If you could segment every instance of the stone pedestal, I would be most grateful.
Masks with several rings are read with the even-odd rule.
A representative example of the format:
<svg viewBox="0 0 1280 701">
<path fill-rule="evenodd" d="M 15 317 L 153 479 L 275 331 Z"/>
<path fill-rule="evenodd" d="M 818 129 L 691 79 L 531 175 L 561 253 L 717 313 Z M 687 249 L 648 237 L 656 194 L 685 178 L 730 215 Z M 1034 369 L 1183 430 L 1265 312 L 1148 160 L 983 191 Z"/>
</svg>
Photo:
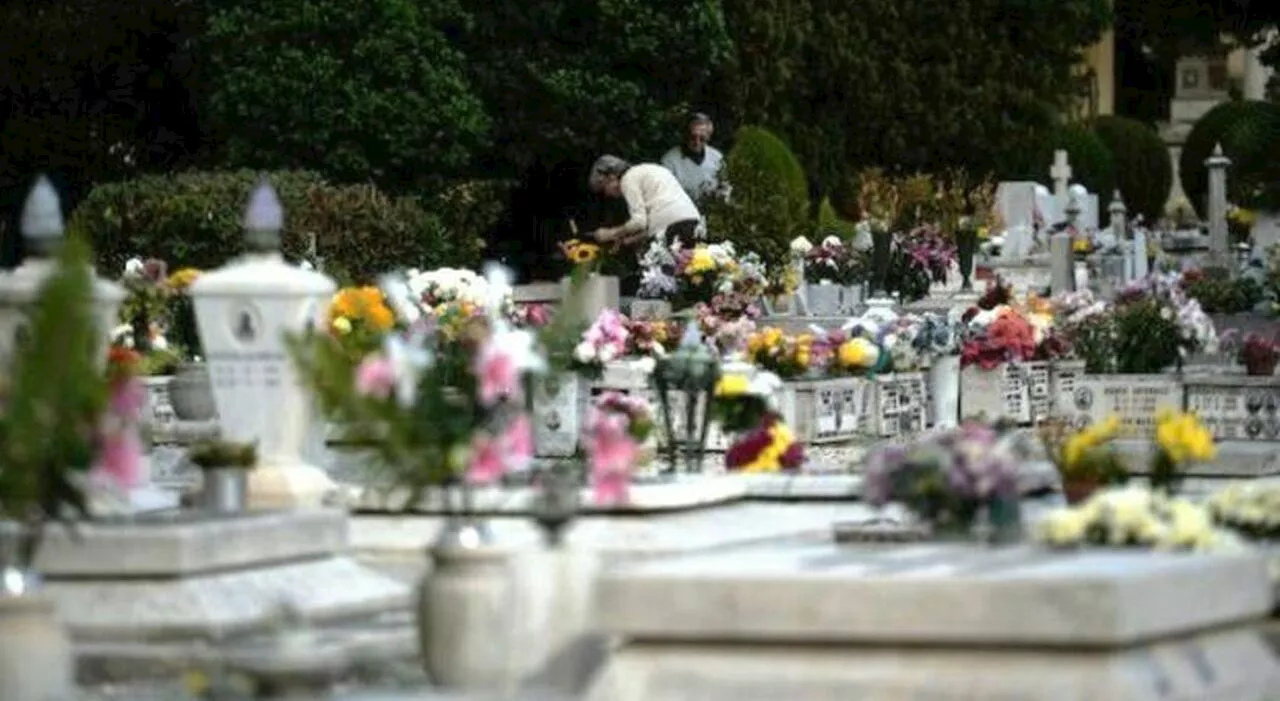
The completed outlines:
<svg viewBox="0 0 1280 701">
<path fill-rule="evenodd" d="M 281 605 L 287 602 L 308 620 L 321 625 L 401 609 L 408 605 L 408 588 L 347 558 L 348 523 L 346 513 L 329 510 L 305 510 L 217 518 L 190 514 L 150 515 L 127 520 L 79 524 L 75 536 L 60 528 L 50 530 L 36 565 L 46 578 L 45 592 L 53 599 L 76 644 L 92 648 L 92 657 L 147 658 L 147 645 L 230 638 L 269 628 Z M 157 657 L 166 651 L 153 649 Z"/>
<path fill-rule="evenodd" d="M 1265 561 L 1260 555 L 1199 556 L 1119 550 L 1052 552 L 1025 545 L 995 549 L 959 544 L 837 546 L 826 538 L 797 543 L 755 545 L 710 554 L 624 565 L 601 577 L 597 620 L 602 630 L 624 641 L 587 696 L 590 701 L 734 701 L 790 699 L 1093 699 L 1116 701 L 1171 699 L 1266 701 L 1280 688 L 1280 665 L 1256 628 L 1272 607 Z"/>
</svg>

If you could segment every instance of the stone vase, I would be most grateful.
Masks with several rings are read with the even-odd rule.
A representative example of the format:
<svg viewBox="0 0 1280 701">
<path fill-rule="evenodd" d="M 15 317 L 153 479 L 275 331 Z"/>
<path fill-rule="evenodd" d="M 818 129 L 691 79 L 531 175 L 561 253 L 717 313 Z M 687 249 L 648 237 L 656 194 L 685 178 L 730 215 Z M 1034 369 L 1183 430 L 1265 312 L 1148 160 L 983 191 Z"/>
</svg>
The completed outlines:
<svg viewBox="0 0 1280 701">
<path fill-rule="evenodd" d="M 214 419 L 217 413 L 214 401 L 210 377 L 207 365 L 201 362 L 194 362 L 181 365 L 169 385 L 169 398 L 174 413 L 178 419 L 189 421 L 206 421 Z"/>
<path fill-rule="evenodd" d="M 207 512 L 219 514 L 232 514 L 244 512 L 247 508 L 248 496 L 248 469 L 240 467 L 217 467 L 203 469 L 203 483 L 200 495 L 201 506 Z"/>
<path fill-rule="evenodd" d="M 30 701 L 65 701 L 72 698 L 74 691 L 74 659 L 68 633 L 58 617 L 53 600 L 43 595 L 37 588 L 20 592 L 6 592 L 0 586 L 0 699 Z M 19 575 L 15 570 L 0 570 L 0 576 L 9 579 Z"/>
<path fill-rule="evenodd" d="M 945 355 L 933 358 L 928 372 L 927 379 L 932 400 L 930 409 L 932 425 L 936 428 L 953 428 L 958 425 L 960 406 L 960 380 L 961 372 L 959 355 Z"/>
<path fill-rule="evenodd" d="M 448 523 L 428 552 L 432 568 L 424 575 L 418 594 L 417 623 L 421 653 L 426 671 L 436 686 L 449 689 L 491 691 L 505 687 L 511 680 L 513 663 L 509 646 L 504 643 L 514 623 L 511 619 L 515 595 L 511 581 L 510 552 L 496 546 L 485 523 L 469 519 L 457 519 Z"/>
</svg>

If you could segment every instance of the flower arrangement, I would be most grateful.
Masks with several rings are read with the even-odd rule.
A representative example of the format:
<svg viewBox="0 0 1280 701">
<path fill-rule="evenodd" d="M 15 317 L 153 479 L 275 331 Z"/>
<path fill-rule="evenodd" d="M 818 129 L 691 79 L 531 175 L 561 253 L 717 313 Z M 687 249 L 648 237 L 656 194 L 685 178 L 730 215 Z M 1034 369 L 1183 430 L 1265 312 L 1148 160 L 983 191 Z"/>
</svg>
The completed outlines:
<svg viewBox="0 0 1280 701">
<path fill-rule="evenodd" d="M 106 330 L 98 327 L 92 310 L 91 252 L 74 236 L 60 247 L 55 268 L 43 282 L 29 311 L 28 342 L 15 347 L 0 406 L 0 512 L 0 519 L 20 524 L 15 560 L 0 563 L 24 571 L 32 568 L 48 522 L 90 516 L 89 488 L 93 485 L 129 487 L 137 480 L 142 454 L 139 420 L 147 395 L 136 376 L 140 359 L 138 352 L 120 347 L 109 349 L 105 371 L 100 366 L 101 341 Z"/>
<path fill-rule="evenodd" d="M 600 256 L 600 246 L 594 243 L 582 241 L 576 238 L 560 243 L 560 249 L 567 260 L 574 265 L 583 265 L 595 262 Z"/>
<path fill-rule="evenodd" d="M 813 284 L 825 282 L 845 286 L 858 284 L 864 280 L 869 262 L 864 253 L 856 250 L 835 236 L 827 236 L 819 246 L 814 247 L 803 238 L 799 239 L 806 251 L 803 255 L 805 263 L 804 272 L 806 281 Z M 793 240 L 793 252 L 796 244 Z M 808 244 L 806 249 L 803 244 Z"/>
<path fill-rule="evenodd" d="M 642 461 L 645 442 L 649 439 L 655 427 L 653 407 L 642 398 L 617 392 L 609 392 L 596 399 L 585 429 L 584 442 L 596 504 L 617 504 L 626 502 L 632 471 Z"/>
<path fill-rule="evenodd" d="M 1201 423 L 1195 413 L 1164 411 L 1157 416 L 1154 440 L 1154 454 L 1150 471 L 1150 481 L 1153 489 L 1163 490 L 1171 493 L 1177 490 L 1183 473 L 1191 463 L 1211 461 L 1216 457 L 1216 446 L 1211 431 Z"/>
<path fill-rule="evenodd" d="M 681 248 L 675 252 L 675 275 L 678 285 L 676 306 L 685 307 L 709 300 L 718 293 L 726 289 L 721 285 L 736 266 L 736 254 L 731 243 L 722 244 L 699 244 L 691 248 Z"/>
<path fill-rule="evenodd" d="M 626 353 L 629 336 L 626 318 L 614 309 L 604 309 L 583 334 L 573 353 L 572 369 L 587 377 L 599 377 L 603 370 L 604 364 L 620 358 Z"/>
<path fill-rule="evenodd" d="M 900 502 L 937 532 L 967 533 L 972 530 L 984 512 L 989 525 L 1003 533 L 1018 527 L 1017 458 L 993 428 L 968 421 L 956 429 L 936 433 L 911 443 L 884 446 L 872 452 L 868 459 L 865 476 L 864 496 L 872 506 L 882 506 L 891 501 Z"/>
<path fill-rule="evenodd" d="M 512 310 L 511 321 L 517 327 L 536 330 L 541 329 L 550 324 L 553 317 L 551 305 L 539 303 L 515 305 Z"/>
<path fill-rule="evenodd" d="M 642 299 L 669 299 L 675 296 L 679 290 L 679 282 L 676 277 L 676 256 L 674 251 L 660 240 L 654 239 L 640 260 L 641 278 L 636 296 Z"/>
<path fill-rule="evenodd" d="M 1213 552 L 1238 550 L 1242 545 L 1233 534 L 1215 527 L 1211 512 L 1203 506 L 1183 499 L 1174 498 L 1139 487 L 1128 486 L 1105 490 L 1094 495 L 1082 504 L 1053 511 L 1036 524 L 1033 537 L 1050 547 L 1067 548 L 1087 545 Z"/>
<path fill-rule="evenodd" d="M 1194 352 L 1216 352 L 1218 340 L 1213 323 L 1196 300 L 1187 298 L 1176 275 L 1154 275 L 1125 287 L 1113 302 L 1110 315 L 1112 348 L 1110 356 L 1114 359 L 1114 371 L 1124 373 L 1153 373 L 1180 362 L 1183 357 Z"/>
<path fill-rule="evenodd" d="M 673 320 L 647 320 L 627 319 L 626 323 L 627 335 L 627 345 L 624 355 L 631 356 L 642 356 L 661 357 L 674 350 L 681 337 L 681 331 L 679 323 Z"/>
<path fill-rule="evenodd" d="M 452 288 L 415 285 L 395 275 L 384 278 L 381 286 L 385 299 L 399 317 L 402 329 L 387 333 L 382 348 L 356 361 L 326 334 L 311 334 L 290 340 L 293 354 L 301 376 L 318 400 L 327 417 L 350 439 L 371 443 L 377 465 L 385 471 L 393 485 L 407 490 L 406 508 L 416 503 L 428 488 L 489 484 L 508 472 L 526 469 L 533 457 L 533 431 L 524 400 L 525 376 L 546 369 L 546 360 L 535 351 L 536 342 L 530 331 L 514 329 L 500 310 L 509 286 L 505 272 L 494 266 L 484 284 L 465 283 Z M 452 301 L 465 300 L 489 311 L 484 315 L 466 317 L 450 336 L 433 317 L 425 316 L 416 301 L 431 299 L 440 305 L 452 293 Z M 452 508 L 467 509 L 466 488 Z M 486 290 L 490 298 L 476 298 L 474 290 Z"/>
<path fill-rule="evenodd" d="M 408 271 L 406 283 L 416 302 L 424 309 L 434 309 L 442 305 L 465 302 L 482 309 L 489 304 L 496 304 L 504 310 L 510 302 L 510 288 L 503 291 L 490 291 L 489 281 L 469 269 L 440 268 L 424 272 L 413 270 Z"/>
<path fill-rule="evenodd" d="M 961 351 L 961 363 L 964 367 L 976 365 L 985 370 L 992 370 L 1006 363 L 1019 363 L 1034 359 L 1037 346 L 1035 329 L 1028 320 L 1011 307 L 1001 306 L 992 309 L 975 313 L 968 320 L 969 338 L 963 343 Z"/>
<path fill-rule="evenodd" d="M 1227 221 L 1229 232 L 1234 243 L 1247 243 L 1257 218 L 1254 211 L 1231 204 L 1227 209 Z"/>
<path fill-rule="evenodd" d="M 1239 344 L 1236 354 L 1236 362 L 1245 366 L 1247 374 L 1253 376 L 1272 376 L 1275 372 L 1277 362 L 1280 358 L 1280 337 L 1266 338 L 1256 333 L 1250 333 L 1245 335 Z M 1240 334 L 1237 330 L 1232 329 L 1223 334 L 1221 341 L 1224 348 L 1234 344 L 1235 340 Z"/>
<path fill-rule="evenodd" d="M 774 405 L 774 397 L 781 388 L 781 379 L 771 373 L 759 372 L 750 378 L 740 374 L 726 374 L 718 381 L 713 394 L 712 414 L 725 431 L 736 435 L 735 439 L 726 452 L 726 467 L 731 470 L 753 473 L 798 469 L 803 465 L 805 458 L 803 445 L 795 439 L 794 433 L 783 422 Z"/>
<path fill-rule="evenodd" d="M 746 343 L 746 359 L 758 368 L 784 379 L 791 379 L 807 375 L 814 367 L 814 338 L 813 334 L 787 335 L 779 328 L 769 327 L 748 335 Z"/>
<path fill-rule="evenodd" d="M 694 320 L 700 331 L 704 342 L 721 356 L 733 355 L 745 350 L 750 336 L 756 329 L 753 315 L 744 316 L 736 314 L 723 315 L 719 313 L 710 304 L 698 303 L 693 308 Z"/>
<path fill-rule="evenodd" d="M 388 306 L 381 290 L 372 286 L 342 288 L 331 298 L 326 317 L 329 331 L 353 357 L 358 359 L 380 347 L 384 336 L 395 325 L 395 315 Z"/>
<path fill-rule="evenodd" d="M 1187 297 L 1196 300 L 1206 313 L 1234 314 L 1252 311 L 1264 299 L 1265 293 L 1262 285 L 1255 279 L 1243 276 L 1233 278 L 1227 270 L 1221 268 L 1215 269 L 1206 270 L 1195 269 L 1184 271 L 1181 276 L 1180 284 Z"/>
<path fill-rule="evenodd" d="M 169 292 L 169 316 L 170 322 L 169 337 L 172 345 L 179 349 L 184 356 L 196 359 L 203 355 L 195 317 L 194 304 L 189 294 L 190 287 L 203 273 L 200 269 L 189 267 L 181 268 L 170 274 L 166 282 Z"/>
<path fill-rule="evenodd" d="M 113 343 L 136 350 L 145 355 L 153 350 L 164 351 L 170 347 L 166 334 L 171 323 L 170 306 L 171 289 L 168 283 L 167 266 L 164 260 L 132 258 L 126 264 L 119 283 L 126 289 L 126 297 L 118 312 L 120 323 L 111 333 Z"/>
<path fill-rule="evenodd" d="M 1076 430 L 1065 419 L 1049 419 L 1038 425 L 1037 431 L 1047 453 L 1062 476 L 1065 495 L 1069 503 L 1078 503 L 1102 485 L 1122 484 L 1128 480 L 1129 472 L 1113 443 L 1120 430 L 1120 419 L 1112 415 L 1104 421 Z"/>
<path fill-rule="evenodd" d="M 1219 524 L 1254 539 L 1272 539 L 1280 537 L 1280 488 L 1269 485 L 1236 483 L 1215 493 L 1207 500 L 1207 506 L 1215 521 Z"/>
</svg>

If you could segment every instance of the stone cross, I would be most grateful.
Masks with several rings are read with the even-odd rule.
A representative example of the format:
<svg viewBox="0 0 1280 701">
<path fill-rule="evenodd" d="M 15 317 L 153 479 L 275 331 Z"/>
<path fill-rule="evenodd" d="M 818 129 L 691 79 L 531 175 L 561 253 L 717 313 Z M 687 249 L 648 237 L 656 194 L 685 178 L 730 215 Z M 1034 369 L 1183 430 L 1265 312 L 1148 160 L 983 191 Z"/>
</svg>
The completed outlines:
<svg viewBox="0 0 1280 701">
<path fill-rule="evenodd" d="M 1057 295 L 1075 290 L 1075 282 L 1074 259 L 1072 247 L 1072 236 L 1068 233 L 1063 231 L 1052 234 L 1050 238 L 1050 287 L 1052 295 Z"/>
<path fill-rule="evenodd" d="M 1054 196 L 1058 203 L 1059 211 L 1064 211 L 1067 204 L 1069 184 L 1072 176 L 1072 170 L 1069 164 L 1067 151 L 1062 149 L 1054 150 L 1054 161 L 1049 172 L 1054 185 L 1053 190 Z"/>
<path fill-rule="evenodd" d="M 1208 199 L 1207 206 L 1209 233 L 1210 254 L 1215 264 L 1230 267 L 1231 259 L 1227 220 L 1226 170 L 1231 164 L 1230 159 L 1225 156 L 1220 143 L 1215 146 L 1212 156 L 1205 161 L 1208 172 Z"/>
</svg>

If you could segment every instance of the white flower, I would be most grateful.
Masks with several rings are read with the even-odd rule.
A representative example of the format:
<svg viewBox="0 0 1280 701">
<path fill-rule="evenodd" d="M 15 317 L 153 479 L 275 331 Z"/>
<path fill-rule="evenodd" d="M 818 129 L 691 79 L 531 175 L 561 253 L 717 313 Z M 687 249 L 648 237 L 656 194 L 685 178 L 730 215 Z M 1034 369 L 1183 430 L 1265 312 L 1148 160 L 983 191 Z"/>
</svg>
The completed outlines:
<svg viewBox="0 0 1280 701">
<path fill-rule="evenodd" d="M 598 354 L 599 360 L 604 363 L 610 362 L 616 359 L 619 354 L 616 348 L 611 344 L 600 347 Z"/>
<path fill-rule="evenodd" d="M 135 257 L 128 260 L 125 265 L 123 273 L 125 277 L 141 277 L 145 275 L 145 265 L 141 258 Z"/>
<path fill-rule="evenodd" d="M 576 361 L 586 364 L 592 362 L 595 358 L 595 350 L 591 344 L 585 341 L 578 344 L 574 350 L 574 357 Z"/>
<path fill-rule="evenodd" d="M 805 236 L 800 236 L 791 241 L 790 250 L 796 255 L 801 256 L 805 255 L 813 249 L 812 243 Z"/>
</svg>

